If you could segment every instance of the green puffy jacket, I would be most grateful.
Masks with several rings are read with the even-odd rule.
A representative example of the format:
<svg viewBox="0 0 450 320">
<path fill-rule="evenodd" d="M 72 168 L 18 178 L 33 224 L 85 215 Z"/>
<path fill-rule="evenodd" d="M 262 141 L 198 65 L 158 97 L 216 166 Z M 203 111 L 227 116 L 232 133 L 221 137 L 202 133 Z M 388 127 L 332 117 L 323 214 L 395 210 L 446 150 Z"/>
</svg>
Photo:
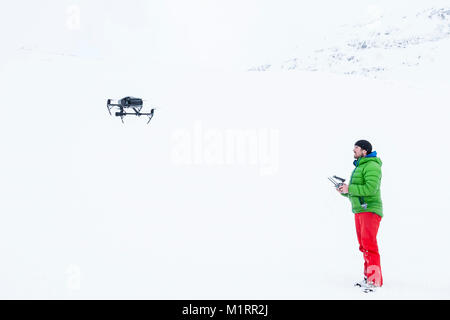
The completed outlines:
<svg viewBox="0 0 450 320">
<path fill-rule="evenodd" d="M 352 205 L 352 209 L 353 213 L 368 212 L 373 212 L 382 217 L 383 217 L 383 211 L 380 188 L 382 174 L 381 170 L 382 162 L 377 156 L 376 150 L 364 157 L 361 157 L 354 161 L 355 168 L 351 176 L 348 190 L 349 190 L 347 194 L 341 194 L 344 196 L 349 198 Z"/>
</svg>

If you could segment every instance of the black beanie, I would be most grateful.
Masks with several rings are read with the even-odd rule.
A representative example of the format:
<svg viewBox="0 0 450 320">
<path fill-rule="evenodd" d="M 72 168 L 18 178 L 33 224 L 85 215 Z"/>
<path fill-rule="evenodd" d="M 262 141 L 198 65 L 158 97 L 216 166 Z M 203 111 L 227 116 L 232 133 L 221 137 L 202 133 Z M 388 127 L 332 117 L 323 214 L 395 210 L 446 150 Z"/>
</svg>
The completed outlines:
<svg viewBox="0 0 450 320">
<path fill-rule="evenodd" d="M 372 145 L 366 140 L 360 140 L 355 143 L 355 146 L 359 146 L 362 149 L 366 150 L 368 155 L 369 154 L 372 152 Z"/>
</svg>

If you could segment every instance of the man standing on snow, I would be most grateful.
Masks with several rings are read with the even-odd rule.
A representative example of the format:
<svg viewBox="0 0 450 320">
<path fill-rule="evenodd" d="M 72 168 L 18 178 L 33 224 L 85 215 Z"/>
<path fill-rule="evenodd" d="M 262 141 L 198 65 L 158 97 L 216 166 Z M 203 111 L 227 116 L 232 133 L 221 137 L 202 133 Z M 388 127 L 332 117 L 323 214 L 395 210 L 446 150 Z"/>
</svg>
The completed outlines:
<svg viewBox="0 0 450 320">
<path fill-rule="evenodd" d="M 372 150 L 372 146 L 367 140 L 360 140 L 355 143 L 353 151 L 355 159 L 353 163 L 355 167 L 350 179 L 349 185 L 343 184 L 338 190 L 342 195 L 350 199 L 352 210 L 355 215 L 355 223 L 357 236 L 359 244 L 359 250 L 363 253 L 364 259 L 364 280 L 354 286 L 367 287 L 381 287 L 383 283 L 380 262 L 380 257 L 376 238 L 380 222 L 383 215 L 382 203 L 380 193 L 380 187 L 382 174 L 381 171 L 382 161 L 377 156 L 377 152 Z"/>
</svg>

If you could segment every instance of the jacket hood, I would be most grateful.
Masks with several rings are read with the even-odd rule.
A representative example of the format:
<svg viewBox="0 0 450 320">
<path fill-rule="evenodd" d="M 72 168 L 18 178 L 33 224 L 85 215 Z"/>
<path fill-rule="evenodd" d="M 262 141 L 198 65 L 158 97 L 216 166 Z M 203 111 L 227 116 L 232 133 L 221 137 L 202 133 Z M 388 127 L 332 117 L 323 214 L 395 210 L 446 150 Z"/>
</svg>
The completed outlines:
<svg viewBox="0 0 450 320">
<path fill-rule="evenodd" d="M 366 157 L 361 157 L 358 159 L 353 161 L 354 166 L 371 161 L 376 161 L 381 167 L 382 163 L 381 158 L 377 157 L 377 152 L 375 151 L 372 152 L 366 155 Z"/>
</svg>

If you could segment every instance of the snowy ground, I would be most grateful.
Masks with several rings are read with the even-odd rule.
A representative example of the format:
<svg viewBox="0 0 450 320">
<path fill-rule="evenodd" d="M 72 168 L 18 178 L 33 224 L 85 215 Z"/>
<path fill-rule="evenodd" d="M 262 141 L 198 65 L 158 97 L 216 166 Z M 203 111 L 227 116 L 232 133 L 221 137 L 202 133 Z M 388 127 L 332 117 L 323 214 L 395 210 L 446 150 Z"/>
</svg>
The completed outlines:
<svg viewBox="0 0 450 320">
<path fill-rule="evenodd" d="M 450 153 L 447 147 L 450 85 L 439 65 L 449 65 L 439 54 L 434 67 L 404 69 L 401 78 L 376 79 L 362 75 L 334 73 L 329 70 L 249 72 L 228 68 L 208 68 L 206 63 L 198 67 L 179 60 L 174 65 L 164 61 L 159 65 L 141 55 L 108 54 L 100 50 L 83 50 L 71 56 L 70 50 L 26 42 L 3 52 L 0 67 L 0 84 L 4 109 L 0 122 L 4 154 L 0 163 L 4 169 L 0 183 L 2 222 L 0 226 L 0 247 L 3 261 L 0 265 L 0 298 L 234 299 L 450 299 L 450 287 L 448 245 L 450 238 L 448 231 L 450 206 L 448 202 L 450 171 L 445 162 Z M 326 176 L 334 174 L 350 178 L 353 142 L 362 138 L 372 141 L 383 162 L 382 194 L 385 211 L 379 234 L 379 242 L 385 286 L 375 294 L 367 295 L 352 287 L 353 281 L 361 279 L 362 257 L 358 249 L 350 203 L 335 192 Z M 158 108 L 151 124 L 147 126 L 144 119 L 126 119 L 125 125 L 107 113 L 106 98 L 121 98 L 127 95 L 142 97 Z M 435 77 L 417 77 L 417 71 L 439 75 Z"/>
</svg>

